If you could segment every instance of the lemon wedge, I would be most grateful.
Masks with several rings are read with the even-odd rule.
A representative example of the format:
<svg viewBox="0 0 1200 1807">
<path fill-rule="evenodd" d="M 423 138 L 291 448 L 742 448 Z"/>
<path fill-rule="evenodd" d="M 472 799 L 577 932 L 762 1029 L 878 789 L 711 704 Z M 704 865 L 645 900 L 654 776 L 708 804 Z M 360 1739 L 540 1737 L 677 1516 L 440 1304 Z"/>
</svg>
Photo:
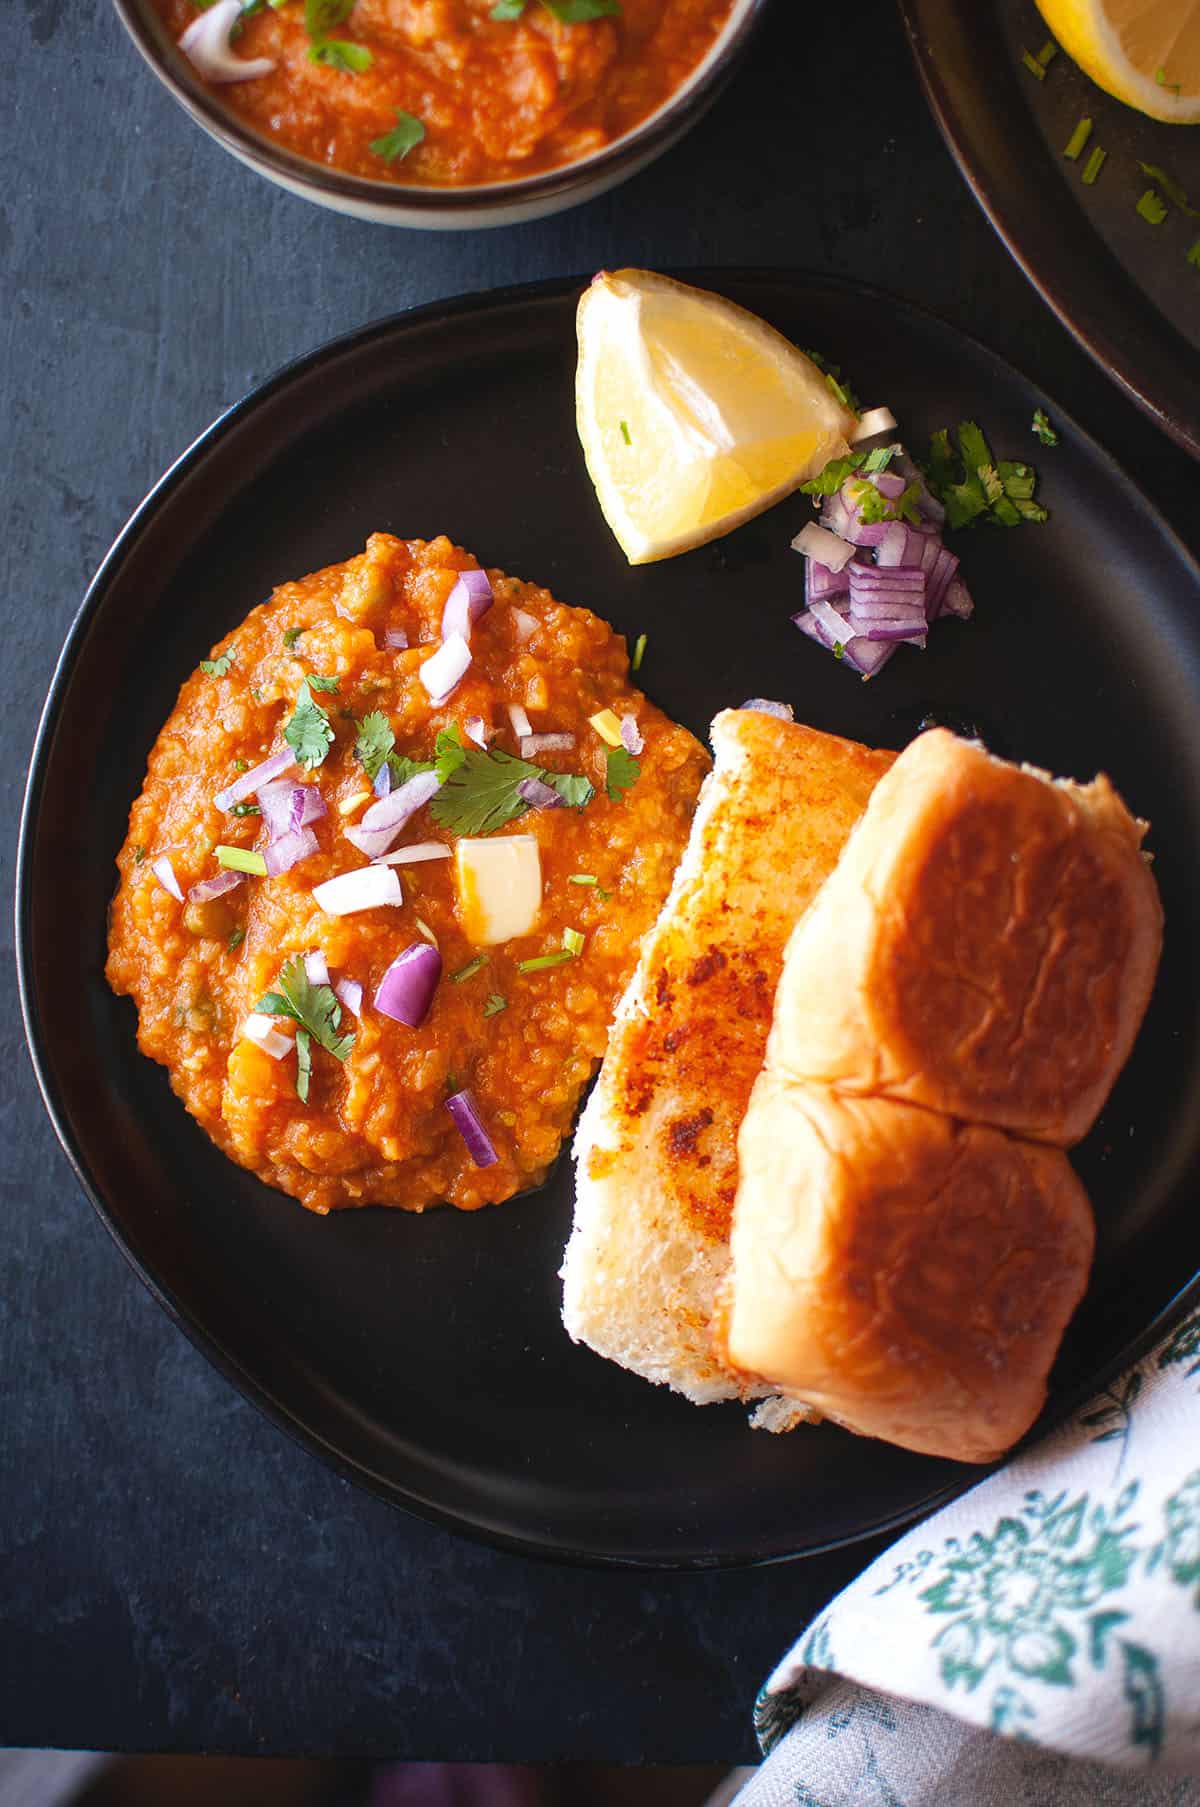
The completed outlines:
<svg viewBox="0 0 1200 1807">
<path fill-rule="evenodd" d="M 814 363 L 762 320 L 727 300 L 647 271 L 629 269 L 597 275 L 579 303 L 576 419 L 586 464 L 605 518 L 632 565 L 657 561 L 714 539 L 764 510 L 819 472 L 831 458 L 846 455 L 857 417 L 839 401 Z"/>
<path fill-rule="evenodd" d="M 1104 91 L 1157 120 L 1183 124 L 1200 122 L 1200 0 L 1037 0 L 1041 13 L 1062 48 Z"/>
</svg>

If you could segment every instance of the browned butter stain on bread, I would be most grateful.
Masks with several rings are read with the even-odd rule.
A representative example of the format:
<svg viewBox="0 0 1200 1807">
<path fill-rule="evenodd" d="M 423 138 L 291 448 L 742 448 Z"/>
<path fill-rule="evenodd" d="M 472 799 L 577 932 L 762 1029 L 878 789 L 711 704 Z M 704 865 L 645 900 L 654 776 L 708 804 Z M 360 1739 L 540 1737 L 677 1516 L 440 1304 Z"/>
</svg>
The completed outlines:
<svg viewBox="0 0 1200 1807">
<path fill-rule="evenodd" d="M 1082 1293 L 1093 1246 L 1089 1205 L 1061 1150 L 1088 1131 L 1126 1059 L 1151 994 L 1161 943 L 1161 905 L 1140 848 L 1144 831 L 1103 777 L 1083 787 L 990 758 L 982 749 L 935 730 L 911 744 L 879 783 L 835 870 L 788 943 L 764 1068 L 742 1124 L 730 1285 L 722 1319 L 729 1362 L 814 1404 L 849 1427 L 924 1452 L 983 1462 L 1002 1453 L 1036 1418 L 1061 1334 Z"/>
<path fill-rule="evenodd" d="M 731 1374 L 712 1344 L 714 1298 L 727 1269 L 729 1228 L 737 1181 L 737 1133 L 763 1059 L 785 944 L 796 921 L 829 874 L 874 788 L 895 757 L 751 709 L 724 711 L 713 722 L 714 771 L 705 786 L 672 891 L 642 947 L 637 968 L 617 1010 L 601 1075 L 582 1116 L 575 1142 L 577 1177 L 575 1221 L 564 1264 L 564 1321 L 573 1338 L 653 1381 L 670 1385 L 699 1404 L 772 1391 Z"/>
<path fill-rule="evenodd" d="M 1062 1151 L 895 1101 L 849 1096 L 770 1074 L 758 1086 L 740 1138 L 744 1175 L 731 1242 L 735 1276 L 728 1332 L 739 1362 L 861 1433 L 975 1463 L 995 1459 L 1024 1433 L 1044 1403 L 1047 1374 L 1067 1322 L 1084 1293 L 1093 1250 L 1093 1215 L 1084 1189 Z"/>
</svg>

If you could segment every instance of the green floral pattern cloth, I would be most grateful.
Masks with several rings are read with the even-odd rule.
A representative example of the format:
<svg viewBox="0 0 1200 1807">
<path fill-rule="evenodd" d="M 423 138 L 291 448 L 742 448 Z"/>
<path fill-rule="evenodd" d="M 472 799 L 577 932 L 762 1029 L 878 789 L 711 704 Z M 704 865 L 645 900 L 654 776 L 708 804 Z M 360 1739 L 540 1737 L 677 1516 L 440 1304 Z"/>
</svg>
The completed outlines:
<svg viewBox="0 0 1200 1807">
<path fill-rule="evenodd" d="M 1198 1312 L 1059 1432 L 906 1535 L 831 1604 L 777 1668 L 760 1695 L 755 1720 L 767 1761 L 738 1801 L 824 1807 L 879 1801 L 889 1807 L 955 1803 L 963 1774 L 976 1778 L 963 1802 L 1200 1802 L 1200 1758 L 1200 1318 Z M 932 1750 L 959 1775 L 931 1774 Z M 923 1751 L 924 1773 L 914 1773 L 914 1753 Z"/>
</svg>

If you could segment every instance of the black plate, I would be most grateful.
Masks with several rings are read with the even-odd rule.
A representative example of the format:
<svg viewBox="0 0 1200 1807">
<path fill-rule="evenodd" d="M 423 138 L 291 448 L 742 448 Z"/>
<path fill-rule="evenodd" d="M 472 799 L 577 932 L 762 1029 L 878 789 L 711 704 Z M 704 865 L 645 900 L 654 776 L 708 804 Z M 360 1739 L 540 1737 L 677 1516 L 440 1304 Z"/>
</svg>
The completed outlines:
<svg viewBox="0 0 1200 1807">
<path fill-rule="evenodd" d="M 277 582 L 354 553 L 375 527 L 417 537 L 445 529 L 489 563 L 537 580 L 650 640 L 642 679 L 657 702 L 702 735 L 716 709 L 755 694 L 782 695 L 806 722 L 879 744 L 903 745 L 928 706 L 972 716 L 998 751 L 1081 777 L 1106 767 L 1134 807 L 1152 815 L 1170 935 L 1162 981 L 1133 1061 L 1079 1161 L 1101 1219 L 1096 1278 L 1059 1362 L 1054 1411 L 1144 1340 L 1200 1265 L 1194 1182 L 1200 1161 L 1200 1039 L 1195 1010 L 1195 923 L 1200 917 L 1200 571 L 1143 497 L 1040 389 L 935 319 L 863 288 L 797 276 L 717 272 L 699 275 L 799 340 L 845 358 L 868 399 L 888 398 L 913 437 L 979 409 L 1000 453 L 1027 453 L 1032 409 L 1044 405 L 1064 428 L 1061 448 L 1041 458 L 1050 526 L 963 536 L 964 564 L 979 604 L 975 622 L 938 629 L 925 656 L 902 652 L 879 680 L 865 686 L 798 635 L 788 616 L 799 604 L 800 566 L 787 544 L 808 510 L 797 498 L 713 546 L 641 571 L 628 568 L 598 514 L 574 436 L 574 285 L 558 284 L 431 307 L 358 332 L 293 365 L 219 420 L 161 481 L 107 556 L 68 640 L 46 707 L 27 793 L 18 879 L 18 946 L 26 1025 L 46 1103 L 82 1183 L 146 1283 L 206 1353 L 272 1417 L 345 1472 L 395 1502 L 514 1547 L 553 1556 L 669 1566 L 760 1561 L 825 1547 L 898 1524 L 964 1481 L 965 1470 L 822 1427 L 783 1438 L 749 1432 L 737 1407 L 697 1409 L 571 1346 L 559 1325 L 556 1271 L 571 1218 L 571 1174 L 564 1162 L 541 1193 L 480 1214 L 363 1211 L 318 1219 L 225 1161 L 135 1047 L 133 1006 L 109 994 L 101 974 L 113 861 L 152 741 L 196 659 Z"/>
<path fill-rule="evenodd" d="M 1188 451 L 1200 458 L 1200 274 L 1185 261 L 1188 248 L 1200 235 L 1200 222 L 1173 208 L 1166 222 L 1153 228 L 1136 213 L 1136 202 L 1151 182 L 1138 168 L 1139 161 L 1163 168 L 1200 208 L 1200 132 L 1156 122 L 1110 98 L 1061 53 L 1039 84 L 1022 65 L 1022 51 L 1037 53 L 1049 34 L 1032 0 L 899 0 L 913 52 L 933 113 L 970 187 L 1010 252 L 1068 329 L 1128 394 Z M 1109 153 L 1098 181 L 1088 188 L 1080 180 L 1084 159 L 1072 164 L 1061 153 L 1082 115 L 1094 119 L 1092 144 Z"/>
</svg>

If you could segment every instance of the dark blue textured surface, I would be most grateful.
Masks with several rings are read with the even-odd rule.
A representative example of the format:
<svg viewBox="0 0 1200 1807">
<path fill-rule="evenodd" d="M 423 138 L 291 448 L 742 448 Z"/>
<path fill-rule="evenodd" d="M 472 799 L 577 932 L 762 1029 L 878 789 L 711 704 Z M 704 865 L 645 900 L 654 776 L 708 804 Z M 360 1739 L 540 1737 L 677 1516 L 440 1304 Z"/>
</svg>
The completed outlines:
<svg viewBox="0 0 1200 1807">
<path fill-rule="evenodd" d="M 39 1106 L 8 990 L 3 1023 L 4 1228 L 0 1256 L 0 1742 L 94 1746 L 405 1755 L 416 1758 L 739 1760 L 752 1752 L 749 1710 L 755 1687 L 801 1623 L 873 1553 L 869 1548 L 765 1571 L 663 1578 L 554 1569 L 490 1551 L 395 1513 L 335 1478 L 249 1408 L 170 1325 L 137 1282 L 78 1192 Z M 0 235 L 0 418 L 6 425 L 0 511 L 10 756 L 0 769 L 8 865 L 27 747 L 57 649 L 92 569 L 143 490 L 216 412 L 286 359 L 363 321 L 443 295 L 604 264 L 796 264 L 877 280 L 947 314 L 1043 381 L 1133 470 L 1195 545 L 1195 468 L 1120 401 L 1047 315 L 990 237 L 927 119 L 887 0 L 869 0 L 852 17 L 780 0 L 748 65 L 697 135 L 626 188 L 572 215 L 500 233 L 424 237 L 341 220 L 273 190 L 206 141 L 145 72 L 103 0 L 8 0 Z"/>
</svg>

